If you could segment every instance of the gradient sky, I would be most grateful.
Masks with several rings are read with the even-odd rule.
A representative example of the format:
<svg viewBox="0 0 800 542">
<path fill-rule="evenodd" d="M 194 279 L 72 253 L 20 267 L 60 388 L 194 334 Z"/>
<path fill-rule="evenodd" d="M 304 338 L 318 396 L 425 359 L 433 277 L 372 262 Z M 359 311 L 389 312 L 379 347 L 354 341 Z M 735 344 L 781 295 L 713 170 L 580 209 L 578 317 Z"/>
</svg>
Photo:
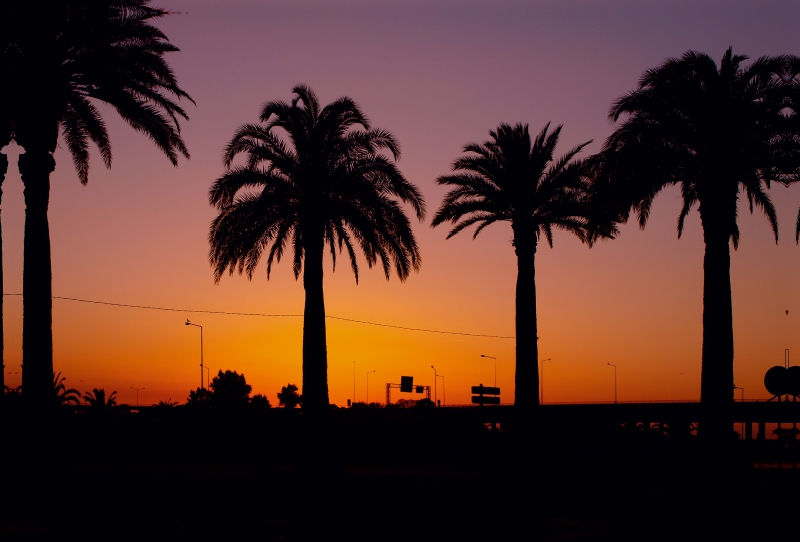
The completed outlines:
<svg viewBox="0 0 800 542">
<path fill-rule="evenodd" d="M 110 172 L 94 153 L 89 185 L 81 187 L 66 151 L 57 149 L 50 204 L 54 295 L 159 307 L 298 315 L 303 308 L 303 283 L 294 281 L 289 261 L 279 265 L 268 282 L 263 265 L 252 281 L 234 274 L 215 286 L 208 260 L 207 228 L 215 214 L 206 201 L 209 185 L 222 173 L 221 150 L 241 123 L 255 121 L 264 100 L 290 100 L 294 84 L 310 84 L 324 104 L 346 94 L 360 104 L 375 126 L 391 130 L 404 147 L 399 169 L 425 193 L 430 218 L 445 192 L 434 184 L 469 141 L 483 141 L 500 122 L 527 122 L 537 132 L 547 122 L 564 125 L 559 152 L 592 139 L 587 153 L 596 152 L 613 127 L 606 118 L 611 101 L 632 89 L 643 71 L 693 48 L 719 59 L 727 48 L 753 56 L 800 52 L 800 4 L 794 1 L 480 1 L 162 0 L 154 4 L 178 12 L 158 23 L 181 52 L 168 56 L 181 84 L 197 102 L 182 130 L 193 158 L 174 168 L 148 141 L 104 107 L 115 155 Z M 619 238 L 589 249 L 567 234 L 556 234 L 554 249 L 542 247 L 537 256 L 540 357 L 544 359 L 544 401 L 613 401 L 614 377 L 610 362 L 618 366 L 620 400 L 699 399 L 702 301 L 702 235 L 696 210 L 690 215 L 682 240 L 676 239 L 679 193 L 671 189 L 658 196 L 646 231 L 626 224 Z M 199 381 L 199 332 L 182 324 L 187 317 L 204 326 L 206 366 L 243 372 L 256 393 L 265 393 L 275 405 L 280 386 L 301 381 L 301 318 L 230 316 L 149 311 L 54 300 L 54 363 L 72 388 L 117 390 L 119 402 L 134 403 L 136 386 L 143 404 L 171 398 L 182 402 Z M 508 224 L 494 225 L 473 241 L 468 233 L 446 241 L 446 228 L 431 229 L 427 221 L 415 226 L 424 264 L 406 283 L 385 280 L 381 270 L 364 271 L 357 286 L 347 265 L 325 275 L 326 308 L 329 315 L 403 326 L 513 336 L 515 263 Z M 514 341 L 406 331 L 328 320 L 330 401 L 342 405 L 352 396 L 355 360 L 357 401 L 366 399 L 366 372 L 371 370 L 369 400 L 383 400 L 385 384 L 413 374 L 416 383 L 433 385 L 432 364 L 445 378 L 448 403 L 468 403 L 470 385 L 494 383 L 494 364 L 479 354 L 497 356 L 497 380 L 504 403 L 513 401 Z M 794 243 L 794 222 L 800 203 L 800 187 L 771 189 L 780 224 L 780 242 L 776 247 L 766 219 L 740 208 L 741 243 L 732 258 L 736 382 L 748 398 L 767 397 L 762 375 L 771 365 L 782 364 L 786 347 L 800 360 L 800 306 L 796 284 L 800 263 L 800 249 Z M 23 219 L 22 185 L 14 164 L 21 149 L 13 145 L 4 149 L 12 163 L 3 186 L 2 213 L 5 293 L 21 293 Z M 5 357 L 7 385 L 20 383 L 22 298 L 5 296 Z"/>
</svg>

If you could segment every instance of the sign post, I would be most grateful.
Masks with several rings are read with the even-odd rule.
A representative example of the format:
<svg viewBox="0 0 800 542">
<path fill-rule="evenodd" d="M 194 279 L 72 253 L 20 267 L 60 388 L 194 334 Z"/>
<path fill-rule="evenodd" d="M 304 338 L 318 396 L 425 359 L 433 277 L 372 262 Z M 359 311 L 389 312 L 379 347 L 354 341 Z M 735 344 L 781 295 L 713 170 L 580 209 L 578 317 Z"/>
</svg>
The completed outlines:
<svg viewBox="0 0 800 542">
<path fill-rule="evenodd" d="M 491 404 L 496 405 L 500 404 L 500 387 L 486 387 L 482 385 L 472 387 L 472 403 L 477 404 L 481 406 Z"/>
<path fill-rule="evenodd" d="M 480 408 L 484 405 L 500 405 L 500 387 L 486 387 L 481 384 L 478 386 L 472 386 L 471 390 L 473 395 L 472 400 L 472 404 L 478 404 Z M 493 432 L 496 429 L 496 422 L 492 420 L 491 424 Z"/>
</svg>

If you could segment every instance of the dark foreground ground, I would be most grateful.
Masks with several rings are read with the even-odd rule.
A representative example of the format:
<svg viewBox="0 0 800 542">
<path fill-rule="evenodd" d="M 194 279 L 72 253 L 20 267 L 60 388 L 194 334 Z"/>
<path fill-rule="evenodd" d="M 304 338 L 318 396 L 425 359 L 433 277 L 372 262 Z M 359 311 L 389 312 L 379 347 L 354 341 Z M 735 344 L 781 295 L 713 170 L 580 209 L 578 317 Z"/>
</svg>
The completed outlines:
<svg viewBox="0 0 800 542">
<path fill-rule="evenodd" d="M 777 468 L 774 460 L 788 457 L 772 442 L 755 449 L 737 441 L 710 451 L 692 437 L 672 439 L 663 435 L 604 427 L 539 428 L 530 433 L 522 430 L 487 431 L 482 424 L 455 422 L 440 413 L 409 410 L 395 413 L 338 411 L 322 427 L 312 426 L 297 413 L 273 412 L 243 417 L 190 416 L 181 412 L 159 416 L 129 415 L 121 418 L 71 414 L 44 425 L 8 416 L 4 419 L 0 537 L 4 541 L 83 537 L 116 540 L 327 540 L 591 540 L 760 539 L 784 535 L 797 537 L 798 471 Z"/>
</svg>

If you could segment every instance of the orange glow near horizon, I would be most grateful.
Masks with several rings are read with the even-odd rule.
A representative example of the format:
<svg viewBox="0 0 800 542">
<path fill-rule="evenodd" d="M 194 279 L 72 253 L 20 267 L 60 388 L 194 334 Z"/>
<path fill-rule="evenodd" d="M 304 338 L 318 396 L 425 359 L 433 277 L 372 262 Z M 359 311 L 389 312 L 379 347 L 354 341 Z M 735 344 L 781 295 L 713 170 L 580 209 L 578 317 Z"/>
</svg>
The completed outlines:
<svg viewBox="0 0 800 542">
<path fill-rule="evenodd" d="M 424 263 L 406 282 L 384 279 L 381 269 L 363 270 L 358 286 L 343 259 L 334 274 L 326 263 L 325 290 L 327 315 L 399 326 L 492 335 L 514 336 L 515 261 L 508 224 L 493 225 L 473 241 L 468 231 L 446 241 L 447 227 L 431 229 L 428 222 L 445 192 L 433 180 L 446 173 L 466 142 L 483 141 L 500 122 L 526 122 L 535 133 L 548 121 L 565 125 L 557 154 L 592 138 L 586 154 L 597 151 L 613 127 L 605 119 L 610 102 L 632 89 L 643 71 L 692 48 L 719 58 L 731 43 L 735 52 L 753 56 L 796 52 L 796 5 L 777 3 L 772 11 L 733 1 L 725 11 L 687 5 L 674 8 L 615 2 L 579 6 L 578 2 L 541 3 L 537 8 L 509 1 L 496 10 L 455 4 L 370 7 L 349 1 L 329 12 L 310 0 L 268 8 L 250 1 L 166 0 L 155 4 L 189 14 L 168 16 L 159 25 L 182 51 L 168 56 L 182 86 L 198 101 L 182 131 L 193 157 L 173 168 L 146 139 L 121 122 L 114 111 L 101 107 L 114 147 L 113 169 L 106 171 L 95 152 L 88 186 L 80 186 L 67 153 L 59 147 L 51 187 L 50 217 L 54 295 L 118 303 L 198 310 L 278 314 L 302 314 L 304 289 L 284 260 L 267 282 L 263 265 L 252 279 L 227 275 L 215 286 L 207 257 L 207 228 L 215 214 L 207 202 L 207 188 L 222 171 L 219 154 L 239 124 L 255 121 L 264 100 L 291 100 L 290 89 L 299 82 L 312 86 L 324 104 L 346 94 L 358 102 L 375 126 L 392 131 L 404 147 L 398 167 L 426 196 L 429 219 L 415 227 Z M 633 223 L 623 226 L 620 238 L 588 248 L 566 234 L 556 234 L 554 249 L 542 245 L 537 254 L 539 345 L 544 367 L 544 402 L 613 401 L 614 373 L 608 362 L 618 365 L 620 401 L 699 399 L 702 302 L 702 235 L 696 210 L 689 216 L 682 240 L 675 235 L 680 203 L 677 189 L 658 195 L 646 231 Z M 301 384 L 302 319 L 155 311 L 56 300 L 53 315 L 55 369 L 83 393 L 95 387 L 117 391 L 119 402 L 134 404 L 136 386 L 142 405 L 170 399 L 182 402 L 199 383 L 199 329 L 183 325 L 187 317 L 204 328 L 204 361 L 211 371 L 237 370 L 276 406 L 278 390 L 288 383 Z M 494 383 L 494 355 L 504 404 L 514 401 L 514 340 L 408 331 L 331 319 L 327 320 L 330 400 L 342 407 L 353 395 L 354 362 L 357 401 L 365 400 L 368 370 L 370 401 L 385 401 L 385 384 L 413 375 L 417 384 L 434 385 L 432 365 L 445 377 L 447 404 L 469 404 L 471 385 Z M 800 203 L 800 187 L 771 187 L 781 229 L 777 246 L 765 218 L 740 207 L 741 248 L 732 255 L 736 384 L 745 388 L 745 398 L 767 398 L 762 376 L 770 366 L 782 364 L 785 348 L 800 360 L 800 311 L 795 284 L 800 268 L 800 249 L 794 244 L 794 222 Z M 19 147 L 5 147 L 11 166 L 2 187 L 3 264 L 6 294 L 21 292 L 24 203 L 16 163 Z M 22 298 L 4 297 L 6 385 L 20 383 Z"/>
</svg>

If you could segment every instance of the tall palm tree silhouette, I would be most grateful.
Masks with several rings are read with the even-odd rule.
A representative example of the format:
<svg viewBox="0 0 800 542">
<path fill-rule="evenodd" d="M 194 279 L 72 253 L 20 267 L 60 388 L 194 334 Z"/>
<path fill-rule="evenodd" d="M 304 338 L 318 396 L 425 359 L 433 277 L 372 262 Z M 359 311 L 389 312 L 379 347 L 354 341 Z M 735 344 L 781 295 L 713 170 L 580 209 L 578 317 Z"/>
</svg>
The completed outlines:
<svg viewBox="0 0 800 542">
<path fill-rule="evenodd" d="M 268 102 L 263 107 L 259 124 L 247 124 L 239 128 L 224 152 L 226 171 L 210 189 L 209 200 L 220 212 L 210 227 L 210 260 L 217 282 L 227 269 L 231 275 L 237 269 L 251 279 L 262 256 L 266 254 L 268 279 L 274 261 L 279 262 L 287 247 L 291 247 L 294 274 L 297 279 L 302 271 L 305 294 L 303 342 L 303 385 L 304 409 L 318 410 L 328 405 L 326 329 L 323 287 L 323 255 L 328 244 L 335 266 L 337 245 L 340 252 L 346 249 L 356 280 L 359 272 L 354 247 L 359 245 L 370 268 L 379 261 L 388 280 L 392 266 L 402 282 L 420 265 L 419 249 L 401 203 L 410 204 L 420 221 L 424 216 L 424 200 L 417 188 L 406 180 L 390 158 L 380 152 L 387 151 L 397 160 L 400 154 L 399 145 L 390 132 L 372 127 L 353 99 L 343 97 L 321 108 L 316 95 L 307 86 L 295 86 L 293 102 Z M 246 154 L 246 165 L 234 166 L 233 160 L 240 154 Z"/>
<path fill-rule="evenodd" d="M 107 130 L 95 103 L 102 102 L 112 106 L 129 125 L 145 134 L 176 165 L 178 154 L 189 155 L 180 135 L 178 117 L 187 118 L 186 113 L 173 99 L 190 97 L 178 86 L 174 75 L 164 59 L 164 53 L 178 51 L 151 22 L 169 12 L 148 5 L 151 0 L 63 0 L 45 8 L 28 3 L 17 4 L 13 11 L 17 23 L 5 55 L 14 60 L 12 84 L 15 90 L 15 114 L 11 121 L 14 140 L 25 149 L 18 162 L 23 183 L 26 209 L 24 245 L 23 298 L 23 384 L 26 402 L 45 405 L 53 373 L 52 350 L 52 281 L 48 216 L 50 174 L 55 168 L 54 151 L 60 134 L 71 154 L 81 182 L 87 183 L 89 170 L 89 141 L 95 143 L 107 168 L 111 163 L 111 148 Z"/>
<path fill-rule="evenodd" d="M 693 207 L 698 204 L 705 244 L 704 271 L 701 402 L 711 405 L 723 405 L 733 401 L 734 380 L 733 375 L 734 348 L 730 268 L 730 245 L 738 246 L 737 208 L 740 196 L 746 197 L 751 212 L 758 207 L 766 216 L 778 241 L 778 229 L 775 209 L 765 190 L 772 181 L 788 182 L 784 165 L 799 157 L 797 143 L 791 136 L 791 124 L 785 110 L 787 87 L 783 79 L 787 58 L 760 58 L 746 67 L 741 64 L 749 57 L 734 54 L 728 48 L 718 66 L 708 55 L 690 51 L 643 73 L 637 89 L 619 98 L 610 108 L 609 118 L 620 124 L 608 139 L 598 159 L 598 205 L 617 210 L 619 220 L 626 221 L 632 209 L 636 212 L 641 228 L 647 223 L 654 198 L 666 186 L 679 185 L 684 205 L 678 219 L 678 237 L 682 234 L 685 218 Z"/>
<path fill-rule="evenodd" d="M 463 151 L 470 154 L 456 160 L 452 168 L 456 173 L 437 178 L 437 184 L 454 187 L 445 197 L 432 222 L 434 227 L 447 222 L 454 223 L 448 238 L 477 223 L 473 239 L 486 227 L 499 221 L 510 222 L 513 234 L 513 244 L 517 259 L 516 313 L 516 355 L 515 406 L 528 408 L 539 403 L 538 346 L 535 271 L 535 256 L 541 236 L 552 248 L 553 230 L 564 230 L 572 233 L 585 242 L 590 243 L 599 236 L 613 236 L 613 227 L 601 227 L 593 221 L 589 205 L 585 162 L 574 158 L 589 142 L 579 145 L 556 160 L 553 155 L 563 126 L 549 132 L 549 122 L 532 142 L 527 125 L 500 124 L 496 131 L 490 131 L 491 140 L 482 144 L 472 143 L 466 145 Z"/>
</svg>

